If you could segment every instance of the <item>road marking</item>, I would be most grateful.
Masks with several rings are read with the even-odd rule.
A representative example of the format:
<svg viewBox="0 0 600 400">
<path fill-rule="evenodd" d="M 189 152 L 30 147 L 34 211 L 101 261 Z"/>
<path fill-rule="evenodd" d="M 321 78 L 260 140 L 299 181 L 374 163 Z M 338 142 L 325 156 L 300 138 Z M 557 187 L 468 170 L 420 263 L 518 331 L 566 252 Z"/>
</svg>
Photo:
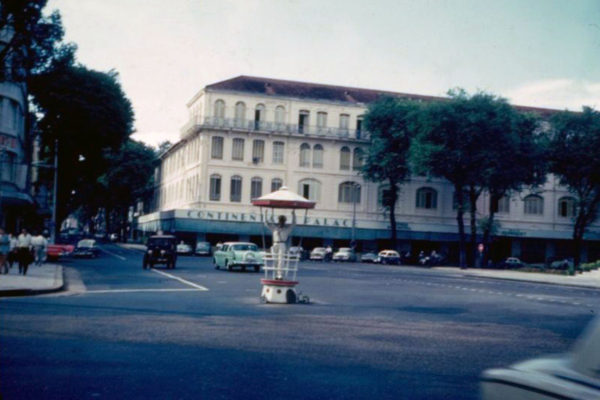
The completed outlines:
<svg viewBox="0 0 600 400">
<path fill-rule="evenodd" d="M 176 289 L 118 289 L 96 290 L 89 290 L 84 293 L 93 293 L 97 294 L 108 293 L 125 293 L 146 292 L 184 292 L 199 291 L 203 291 L 202 289 L 198 289 L 194 288 L 193 289 L 183 288 L 183 289 L 180 288 Z"/>
<path fill-rule="evenodd" d="M 100 248 L 100 249 L 108 254 L 112 255 L 113 256 L 122 260 L 126 260 L 126 258 L 124 257 L 107 250 L 101 247 Z"/>
<path fill-rule="evenodd" d="M 166 273 L 155 269 L 151 269 L 152 271 L 157 273 L 163 275 L 181 282 L 187 285 L 191 286 L 200 290 L 208 291 L 209 289 L 205 287 L 186 280 L 184 279 L 171 274 Z"/>
</svg>

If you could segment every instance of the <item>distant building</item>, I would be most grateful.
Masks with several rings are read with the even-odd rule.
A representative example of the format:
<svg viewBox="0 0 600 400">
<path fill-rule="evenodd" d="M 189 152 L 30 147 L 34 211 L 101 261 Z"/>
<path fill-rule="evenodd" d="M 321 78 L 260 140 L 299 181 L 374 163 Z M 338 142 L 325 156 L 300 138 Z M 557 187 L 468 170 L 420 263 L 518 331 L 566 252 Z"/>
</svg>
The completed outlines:
<svg viewBox="0 0 600 400">
<path fill-rule="evenodd" d="M 305 248 L 323 245 L 347 246 L 354 234 L 359 249 L 380 249 L 389 245 L 389 218 L 381 204 L 387 185 L 365 181 L 358 173 L 370 139 L 361 122 L 368 104 L 384 94 L 420 101 L 442 100 L 435 97 L 241 76 L 206 86 L 188 104 L 190 121 L 181 129 L 181 139 L 162 155 L 160 167 L 156 171 L 155 212 L 138 217 L 138 229 L 146 233 L 161 230 L 174 233 L 187 241 L 204 240 L 214 242 L 239 239 L 261 243 L 263 230 L 259 210 L 251 205 L 251 200 L 285 185 L 307 198 L 316 201 L 316 207 L 295 231 L 296 243 L 301 236 Z M 517 194 L 499 201 L 497 219 L 501 225 L 496 245 L 497 258 L 512 255 L 521 257 L 526 261 L 541 261 L 550 256 L 569 255 L 572 230 L 573 200 L 566 189 L 551 176 L 540 192 Z M 397 208 L 398 236 L 405 249 L 413 252 L 437 250 L 448 253 L 451 259 L 457 259 L 458 243 L 453 187 L 443 180 L 417 177 L 402 186 Z M 600 226 L 597 222 L 588 232 L 590 257 L 600 258 Z M 482 195 L 478 207 L 481 213 L 486 213 L 489 196 Z M 553 110 L 519 107 L 546 115 Z"/>
</svg>

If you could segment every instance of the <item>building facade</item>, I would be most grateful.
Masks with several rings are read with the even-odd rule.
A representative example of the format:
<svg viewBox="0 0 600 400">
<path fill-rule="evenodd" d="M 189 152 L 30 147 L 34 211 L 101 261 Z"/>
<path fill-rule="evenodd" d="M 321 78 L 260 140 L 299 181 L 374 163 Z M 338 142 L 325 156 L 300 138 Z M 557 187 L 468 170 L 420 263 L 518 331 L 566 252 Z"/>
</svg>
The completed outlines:
<svg viewBox="0 0 600 400">
<path fill-rule="evenodd" d="M 155 212 L 138 217 L 138 229 L 148 234 L 160 230 L 174 233 L 187 241 L 252 240 L 260 244 L 264 232 L 260 210 L 251 205 L 251 200 L 284 185 L 317 203 L 307 216 L 301 215 L 294 234 L 296 244 L 301 238 L 304 248 L 330 244 L 334 246 L 348 245 L 354 239 L 359 249 L 375 249 L 387 246 L 390 235 L 389 218 L 382 204 L 386 185 L 366 181 L 358 174 L 370 139 L 361 122 L 369 103 L 386 94 L 421 101 L 441 100 L 433 97 L 241 76 L 205 87 L 188 103 L 189 121 L 182 129 L 180 140 L 161 156 L 161 165 L 156 171 Z M 548 257 L 569 253 L 574 203 L 568 191 L 551 175 L 545 185 L 534 193 L 518 193 L 499 202 L 496 216 L 500 226 L 497 236 L 498 257 L 517 255 L 528 261 L 541 261 Z M 448 253 L 451 259 L 457 254 L 458 239 L 453 186 L 444 180 L 417 177 L 402 185 L 396 211 L 399 238 L 404 249 L 414 252 L 436 250 Z M 600 226 L 596 224 L 589 229 L 587 238 L 593 252 L 600 238 Z M 485 194 L 479 199 L 478 210 L 484 215 L 489 199 Z"/>
</svg>

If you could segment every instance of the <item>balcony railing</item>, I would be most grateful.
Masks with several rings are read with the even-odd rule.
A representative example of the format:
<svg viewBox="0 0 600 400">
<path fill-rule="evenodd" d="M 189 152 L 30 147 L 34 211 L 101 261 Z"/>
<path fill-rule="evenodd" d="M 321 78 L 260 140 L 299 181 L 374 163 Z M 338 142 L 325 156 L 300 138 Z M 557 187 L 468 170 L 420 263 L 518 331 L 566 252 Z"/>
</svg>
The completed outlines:
<svg viewBox="0 0 600 400">
<path fill-rule="evenodd" d="M 364 140 L 369 140 L 369 136 L 367 132 L 363 130 L 357 130 L 338 128 L 321 127 L 308 125 L 289 124 L 264 121 L 241 119 L 221 118 L 213 117 L 206 117 L 203 119 L 197 118 L 193 118 L 181 128 L 184 136 L 188 134 L 190 130 L 197 127 L 200 128 L 226 129 L 272 133 L 295 134 L 316 137 L 341 138 Z"/>
</svg>

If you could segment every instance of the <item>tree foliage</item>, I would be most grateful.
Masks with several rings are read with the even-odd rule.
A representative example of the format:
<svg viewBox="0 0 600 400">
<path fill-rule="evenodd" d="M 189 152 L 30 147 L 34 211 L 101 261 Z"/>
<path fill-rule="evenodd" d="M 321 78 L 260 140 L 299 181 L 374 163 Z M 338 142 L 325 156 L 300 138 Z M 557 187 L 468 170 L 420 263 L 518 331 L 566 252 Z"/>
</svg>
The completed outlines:
<svg viewBox="0 0 600 400">
<path fill-rule="evenodd" d="M 91 70 L 83 66 L 74 64 L 73 60 L 68 55 L 54 63 L 48 70 L 32 79 L 30 88 L 41 118 L 39 124 L 44 145 L 48 148 L 53 148 L 56 139 L 59 147 L 58 194 L 58 220 L 60 221 L 67 216 L 69 211 L 82 205 L 87 206 L 91 212 L 101 199 L 102 188 L 97 185 L 97 179 L 105 172 L 108 165 L 105 155 L 107 151 L 117 151 L 132 133 L 133 121 L 133 112 L 131 104 L 124 94 L 118 81 L 118 75 L 113 71 L 107 73 Z"/>
<path fill-rule="evenodd" d="M 600 148 L 600 112 L 584 106 L 582 113 L 563 112 L 556 115 L 552 118 L 552 127 L 549 135 L 548 156 L 551 171 L 559 178 L 561 183 L 567 186 L 576 199 L 576 211 L 573 235 L 575 247 L 575 265 L 579 264 L 581 257 L 581 246 L 586 229 L 598 216 L 598 210 L 600 202 L 600 158 L 597 153 Z"/>
<path fill-rule="evenodd" d="M 3 0 L 0 4 L 0 34 L 8 39 L 7 46 L 0 50 L 0 65 L 4 66 L 0 70 L 0 81 L 13 81 L 24 82 L 28 81 L 30 76 L 36 75 L 48 68 L 55 56 L 61 52 L 60 47 L 71 47 L 61 43 L 64 33 L 59 12 L 55 12 L 45 17 L 42 12 L 48 0 Z"/>
<path fill-rule="evenodd" d="M 409 168 L 407 160 L 411 139 L 416 131 L 416 117 L 419 105 L 413 102 L 387 97 L 371 104 L 364 118 L 366 130 L 370 132 L 371 140 L 366 156 L 365 162 L 361 173 L 366 179 L 377 182 L 387 182 L 388 188 L 385 192 L 383 205 L 389 213 L 393 246 L 397 246 L 397 234 L 395 214 L 395 207 L 398 197 L 399 184 L 406 180 L 409 174 Z"/>
</svg>

